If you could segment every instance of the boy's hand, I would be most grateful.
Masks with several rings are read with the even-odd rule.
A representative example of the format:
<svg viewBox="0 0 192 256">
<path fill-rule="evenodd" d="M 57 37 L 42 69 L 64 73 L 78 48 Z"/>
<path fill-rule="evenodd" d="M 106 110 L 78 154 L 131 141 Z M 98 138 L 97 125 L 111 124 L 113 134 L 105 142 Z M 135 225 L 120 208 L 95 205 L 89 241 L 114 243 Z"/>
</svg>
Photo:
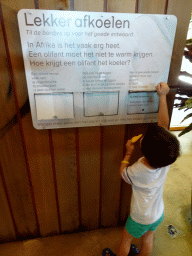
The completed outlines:
<svg viewBox="0 0 192 256">
<path fill-rule="evenodd" d="M 131 140 L 128 140 L 126 144 L 126 155 L 131 155 L 134 149 L 134 142 L 133 144 Z"/>
<path fill-rule="evenodd" d="M 169 87 L 166 83 L 163 82 L 159 83 L 156 87 L 158 96 L 160 97 L 164 95 L 168 95 L 167 94 L 169 91 Z"/>
</svg>

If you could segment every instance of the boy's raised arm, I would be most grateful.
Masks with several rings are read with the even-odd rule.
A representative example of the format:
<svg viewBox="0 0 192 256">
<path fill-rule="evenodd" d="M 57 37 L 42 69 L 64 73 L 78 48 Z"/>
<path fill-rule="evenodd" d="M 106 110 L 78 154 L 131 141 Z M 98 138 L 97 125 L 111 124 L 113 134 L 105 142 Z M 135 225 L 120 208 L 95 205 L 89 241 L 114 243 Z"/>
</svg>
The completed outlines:
<svg viewBox="0 0 192 256">
<path fill-rule="evenodd" d="M 158 121 L 158 125 L 166 129 L 170 128 L 169 127 L 169 120 L 168 109 L 166 96 L 169 91 L 169 87 L 166 83 L 162 82 L 158 84 L 156 88 L 157 89 L 157 93 L 159 97 L 159 106 Z"/>
<path fill-rule="evenodd" d="M 125 168 L 128 167 L 130 158 L 132 154 L 134 149 L 134 145 L 131 140 L 128 140 L 126 144 L 126 151 L 123 161 L 121 163 L 119 171 L 120 172 L 120 176 L 122 176 L 122 174 Z"/>
</svg>

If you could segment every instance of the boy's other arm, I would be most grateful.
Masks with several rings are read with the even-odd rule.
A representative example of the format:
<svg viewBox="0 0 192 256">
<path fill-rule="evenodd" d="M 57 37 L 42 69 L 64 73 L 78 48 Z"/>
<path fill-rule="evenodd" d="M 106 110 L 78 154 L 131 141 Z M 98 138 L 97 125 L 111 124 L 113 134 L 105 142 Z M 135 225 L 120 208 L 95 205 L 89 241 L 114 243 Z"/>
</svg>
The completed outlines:
<svg viewBox="0 0 192 256">
<path fill-rule="evenodd" d="M 131 140 L 128 140 L 126 144 L 126 151 L 123 161 L 129 162 L 129 161 L 134 149 L 134 145 Z M 122 174 L 125 168 L 128 167 L 129 163 L 127 163 L 121 162 L 121 164 L 119 170 L 120 176 L 122 176 Z"/>
<path fill-rule="evenodd" d="M 170 128 L 169 127 L 169 120 L 168 109 L 166 96 L 169 91 L 169 87 L 166 83 L 162 82 L 163 83 L 159 83 L 156 88 L 157 88 L 157 93 L 159 97 L 159 106 L 158 121 L 158 125 L 166 129 Z"/>
</svg>

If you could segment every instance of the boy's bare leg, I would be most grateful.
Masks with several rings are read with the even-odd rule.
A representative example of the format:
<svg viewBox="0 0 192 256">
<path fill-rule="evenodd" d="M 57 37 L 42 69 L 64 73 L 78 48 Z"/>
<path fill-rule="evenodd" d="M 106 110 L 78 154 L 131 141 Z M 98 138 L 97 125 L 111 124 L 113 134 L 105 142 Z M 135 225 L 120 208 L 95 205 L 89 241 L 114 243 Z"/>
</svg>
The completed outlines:
<svg viewBox="0 0 192 256">
<path fill-rule="evenodd" d="M 154 231 L 147 231 L 142 237 L 142 246 L 140 250 L 140 254 L 139 252 L 138 256 L 150 256 L 151 253 L 153 248 L 153 241 Z"/>
<path fill-rule="evenodd" d="M 128 231 L 124 228 L 122 235 L 121 241 L 120 244 L 118 251 L 118 252 L 117 256 L 127 256 L 130 250 L 131 242 L 133 238 L 133 236 L 127 232 Z"/>
</svg>

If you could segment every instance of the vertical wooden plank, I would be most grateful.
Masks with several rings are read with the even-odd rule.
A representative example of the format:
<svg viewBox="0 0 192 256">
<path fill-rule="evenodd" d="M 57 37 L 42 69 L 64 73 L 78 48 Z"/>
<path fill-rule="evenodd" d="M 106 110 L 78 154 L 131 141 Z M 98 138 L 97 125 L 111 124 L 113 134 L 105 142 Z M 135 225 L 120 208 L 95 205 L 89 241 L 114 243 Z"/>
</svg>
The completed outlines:
<svg viewBox="0 0 192 256">
<path fill-rule="evenodd" d="M 53 142 L 54 146 L 55 158 L 55 163 L 57 179 L 57 186 L 58 190 L 59 204 L 61 220 L 61 228 L 62 232 L 69 231 L 73 231 L 78 229 L 79 223 L 78 195 L 77 180 L 77 165 L 76 161 L 75 138 L 75 129 L 60 129 L 58 130 L 52 130 Z"/>
<path fill-rule="evenodd" d="M 156 14 L 164 14 L 165 7 L 166 3 L 166 0 L 158 1 L 160 0 L 141 0 L 143 1 L 139 1 L 139 11 L 137 12 L 141 13 Z"/>
<path fill-rule="evenodd" d="M 103 152 L 104 148 L 103 150 L 104 136 L 104 128 L 102 125 L 100 128 L 100 187 L 99 192 L 100 196 L 99 205 L 99 228 L 103 227 L 102 226 L 101 220 L 102 216 L 102 189 L 103 173 Z M 105 7 L 106 9 L 106 6 Z"/>
<path fill-rule="evenodd" d="M 80 160 L 79 143 L 79 129 L 77 128 L 75 128 L 75 143 L 76 155 L 77 171 L 77 181 L 78 197 L 78 202 L 79 218 L 79 228 L 82 228 L 82 204 L 81 187 L 81 182 L 80 165 Z"/>
<path fill-rule="evenodd" d="M 16 110 L 13 90 L 11 82 L 11 76 L 9 73 L 9 67 L 6 50 L 5 49 L 5 45 L 3 35 L 3 29 L 4 28 L 0 27 L 0 52 L 1 56 L 0 61 L 0 74 L 2 90 L 0 96 L 0 109 L 1 107 L 0 116 L 0 128 L 1 130 L 13 119 L 16 114 Z M 4 22 L 8 36 L 7 38 L 14 42 L 14 45 L 12 49 L 12 60 L 15 60 L 17 64 L 17 71 L 14 71 L 14 75 L 15 73 L 19 74 L 15 76 L 15 84 L 19 84 L 17 90 L 19 95 L 18 99 L 19 107 L 23 106 L 27 99 L 27 91 L 25 81 L 22 58 L 21 51 L 19 47 L 20 44 L 18 31 L 17 29 L 17 25 L 16 12 L 2 4 L 3 14 L 1 12 L 1 18 Z M 22 71 L 23 74 L 21 75 Z"/>
<path fill-rule="evenodd" d="M 69 8 L 69 1 L 71 0 L 54 0 L 50 1 L 42 0 L 38 0 L 39 4 L 39 9 L 57 10 L 68 10 Z"/>
<path fill-rule="evenodd" d="M 0 159 L 4 173 L 6 183 L 14 216 L 17 226 L 20 237 L 26 237 L 30 235 L 37 235 L 37 230 L 35 217 L 33 205 L 30 190 L 27 173 L 26 171 L 25 162 L 23 155 L 23 150 L 22 145 L 20 139 L 20 135 L 18 125 L 16 125 L 2 137 L 0 139 L 1 146 L 0 151 Z"/>
<path fill-rule="evenodd" d="M 125 132 L 125 125 L 119 126 L 108 126 L 104 127 L 103 158 L 103 172 L 102 177 L 103 175 L 102 186 L 102 211 L 101 222 L 102 226 L 107 227 L 116 226 L 118 221 L 119 208 L 120 202 L 119 203 L 120 197 L 120 191 L 121 179 L 119 175 L 119 168 L 123 155 L 124 138 Z"/>
<path fill-rule="evenodd" d="M 35 209 L 35 205 L 33 191 L 31 183 L 28 162 L 22 125 L 20 112 L 19 108 L 23 105 L 27 98 L 27 93 L 25 80 L 21 81 L 24 76 L 23 67 L 23 63 L 21 57 L 20 41 L 17 26 L 17 19 L 16 12 L 4 5 L 1 8 L 1 21 L 6 49 L 6 56 L 8 59 L 11 81 L 12 85 L 10 94 L 15 95 L 13 97 L 17 111 L 19 124 L 15 126 L 0 139 L 3 144 L 1 151 L 1 160 L 11 204 L 18 229 L 19 236 L 24 237 L 38 234 L 38 221 Z M 19 98 L 17 94 L 17 93 L 19 93 Z M 16 173 L 12 172 L 16 171 Z"/>
<path fill-rule="evenodd" d="M 170 70 L 169 79 L 168 81 L 169 85 L 177 85 L 179 81 L 178 78 L 181 66 L 184 49 L 187 36 L 188 29 L 191 15 L 192 5 L 192 1 L 188 0 L 184 2 L 181 0 L 169 0 L 167 14 L 175 15 L 177 17 L 178 21 L 176 35 L 175 40 L 171 65 Z"/>
<path fill-rule="evenodd" d="M 60 214 L 59 201 L 58 194 L 57 179 L 55 163 L 55 154 L 52 135 L 52 130 L 49 129 L 48 131 L 49 137 L 49 145 L 51 157 L 52 172 L 54 187 L 54 197 L 56 198 L 54 198 L 56 202 L 56 208 L 58 221 L 59 229 L 59 233 L 61 233 L 61 219 Z"/>
<path fill-rule="evenodd" d="M 136 0 L 126 0 L 128 1 L 120 0 L 122 1 L 116 0 L 107 0 L 107 11 L 110 12 L 128 13 L 134 13 L 135 11 L 135 4 Z"/>
<path fill-rule="evenodd" d="M 75 0 L 74 3 L 74 10 L 77 11 L 87 11 L 98 12 L 102 12 L 103 10 L 104 5 L 103 4 L 103 0 L 93 1 L 95 0 L 88 0 L 90 1 L 84 0 Z"/>
<path fill-rule="evenodd" d="M 20 39 L 18 28 L 17 15 L 17 11 L 18 9 L 15 10 L 11 8 L 4 4 L 4 0 L 0 2 L 2 2 L 2 8 L 4 24 L 5 24 L 6 33 L 8 44 L 10 56 L 11 61 L 13 69 L 14 83 L 16 88 L 17 98 L 19 105 L 19 107 L 23 106 L 26 101 L 28 96 L 26 82 L 24 70 L 23 60 L 22 55 Z M 22 7 L 25 8 L 25 6 Z M 29 5 L 32 6 L 34 5 Z"/>
<path fill-rule="evenodd" d="M 16 240 L 16 238 L 17 226 L 15 229 L 13 223 L 14 220 L 12 219 L 10 206 L 8 203 L 8 195 L 6 189 L 5 191 L 6 186 L 4 178 L 3 170 L 0 162 L 0 206 L 1 204 L 0 213 L 0 218 L 1 222 L 0 229 L 0 242 L 7 242 L 11 241 Z"/>
<path fill-rule="evenodd" d="M 32 182 L 34 190 L 37 211 L 40 228 L 40 232 L 41 236 L 46 236 L 52 234 L 58 234 L 59 232 L 58 218 L 57 211 L 54 186 L 52 165 L 50 151 L 48 132 L 47 130 L 40 131 L 35 129 L 32 124 L 31 115 L 29 114 L 23 118 L 23 122 L 24 134 L 26 141 L 27 150 Z"/>
<path fill-rule="evenodd" d="M 15 108 L 13 95 L 11 93 L 12 88 L 10 86 L 10 81 L 11 81 L 8 68 L 7 65 L 6 51 L 5 50 L 3 36 L 2 32 L 2 28 L 0 25 L 0 57 L 1 55 L 0 62 L 0 78 L 1 84 L 0 103 L 0 134 L 2 134 L 4 129 L 14 116 L 16 112 Z"/>
<path fill-rule="evenodd" d="M 11 120 L 16 112 L 13 98 L 11 94 L 10 81 L 9 71 L 8 71 L 6 55 L 4 44 L 2 28 L 0 24 L 0 57 L 1 55 L 0 62 L 0 79 L 1 83 L 0 104 L 0 138 L 4 133 L 6 129 L 7 125 Z M 8 241 L 12 239 L 16 239 L 16 234 L 18 231 L 15 222 L 9 198 L 9 196 L 5 180 L 3 169 L 0 162 L 0 177 L 1 175 L 0 182 L 0 205 L 2 206 L 0 210 L 1 227 L 0 230 L 0 241 L 4 242 Z M 14 109 L 15 113 L 12 113 Z"/>
<path fill-rule="evenodd" d="M 99 195 L 100 185 L 100 127 L 92 127 L 90 128 L 80 128 L 79 131 L 80 167 L 81 180 L 81 184 L 82 220 L 82 225 L 88 229 L 93 229 L 98 228 L 99 218 L 99 201 L 100 193 Z"/>
</svg>

